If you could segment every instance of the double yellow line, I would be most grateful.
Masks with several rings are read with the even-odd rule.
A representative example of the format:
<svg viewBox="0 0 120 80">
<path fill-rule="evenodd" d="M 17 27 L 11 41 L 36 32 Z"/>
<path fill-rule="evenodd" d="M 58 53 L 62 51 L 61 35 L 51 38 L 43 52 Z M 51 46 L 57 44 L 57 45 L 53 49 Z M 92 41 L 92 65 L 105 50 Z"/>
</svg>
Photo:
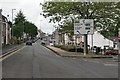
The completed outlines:
<svg viewBox="0 0 120 80">
<path fill-rule="evenodd" d="M 0 62 L 11 56 L 21 50 L 27 46 L 25 46 L 21 48 L 12 52 L 8 52 L 2 55 L 0 55 Z"/>
</svg>

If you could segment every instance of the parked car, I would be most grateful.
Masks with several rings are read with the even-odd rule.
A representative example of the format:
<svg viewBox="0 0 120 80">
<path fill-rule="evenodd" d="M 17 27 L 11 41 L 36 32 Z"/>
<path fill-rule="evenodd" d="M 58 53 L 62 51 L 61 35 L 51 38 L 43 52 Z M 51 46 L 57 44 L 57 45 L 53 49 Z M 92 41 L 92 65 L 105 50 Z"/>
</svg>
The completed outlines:
<svg viewBox="0 0 120 80">
<path fill-rule="evenodd" d="M 45 45 L 46 44 L 45 41 L 41 41 L 41 45 Z"/>
<path fill-rule="evenodd" d="M 26 42 L 26 45 L 32 45 L 32 40 L 31 42 L 30 40 Z"/>
<path fill-rule="evenodd" d="M 109 49 L 105 51 L 105 55 L 117 55 L 117 54 L 113 49 Z"/>
</svg>

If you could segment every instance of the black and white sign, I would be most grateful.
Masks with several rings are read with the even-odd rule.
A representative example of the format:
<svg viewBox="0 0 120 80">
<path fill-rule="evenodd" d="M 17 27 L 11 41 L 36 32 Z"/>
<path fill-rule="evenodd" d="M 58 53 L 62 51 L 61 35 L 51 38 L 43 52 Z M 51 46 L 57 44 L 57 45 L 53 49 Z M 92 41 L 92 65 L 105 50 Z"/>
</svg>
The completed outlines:
<svg viewBox="0 0 120 80">
<path fill-rule="evenodd" d="M 93 34 L 94 33 L 93 29 L 94 30 L 93 26 L 94 26 L 93 22 L 94 23 L 93 19 L 81 19 L 80 18 L 79 23 L 74 23 L 74 34 Z"/>
</svg>

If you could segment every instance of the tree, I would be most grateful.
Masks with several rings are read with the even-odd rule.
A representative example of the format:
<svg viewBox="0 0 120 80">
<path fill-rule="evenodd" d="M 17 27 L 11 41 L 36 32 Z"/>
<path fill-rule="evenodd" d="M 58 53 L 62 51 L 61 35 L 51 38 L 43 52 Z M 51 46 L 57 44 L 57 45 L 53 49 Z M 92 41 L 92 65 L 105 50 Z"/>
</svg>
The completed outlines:
<svg viewBox="0 0 120 80">
<path fill-rule="evenodd" d="M 13 37 L 14 36 L 18 39 L 22 37 L 23 33 L 23 28 L 19 26 L 23 26 L 22 25 L 20 22 L 19 24 L 14 26 L 12 30 L 14 31 Z"/>
<path fill-rule="evenodd" d="M 38 34 L 37 32 L 37 28 L 33 23 L 26 21 L 24 25 L 24 29 L 25 33 L 29 35 L 29 36 L 33 38 L 34 37 Z"/>
<path fill-rule="evenodd" d="M 26 20 L 24 15 L 22 11 L 20 10 L 16 16 L 14 25 L 12 31 L 13 29 L 14 34 L 13 32 L 14 36 L 18 39 L 19 37 L 21 40 L 21 36 L 22 38 L 24 33 L 25 33 L 29 35 L 29 37 L 35 37 L 37 34 L 37 27 L 32 23 Z"/>
<path fill-rule="evenodd" d="M 26 20 L 24 15 L 22 11 L 20 10 L 17 14 L 15 19 L 15 23 L 14 24 L 16 25 L 20 23 L 22 23 L 23 24 Z"/>
<path fill-rule="evenodd" d="M 59 24 L 59 32 L 62 32 L 63 34 L 66 33 L 71 41 L 74 34 L 74 29 L 73 24 L 74 26 L 73 21 L 75 20 L 71 19 L 67 19 L 69 20 L 65 20 L 61 23 L 63 24 Z"/>
<path fill-rule="evenodd" d="M 72 14 L 73 15 L 75 20 L 77 18 L 80 19 L 94 19 L 95 23 L 95 30 L 96 28 L 96 27 L 100 27 L 100 30 L 98 30 L 102 33 L 107 31 L 111 31 L 112 27 L 113 28 L 115 29 L 111 32 L 110 36 L 114 36 L 117 35 L 118 31 L 117 32 L 119 25 L 119 21 L 120 5 L 119 7 L 120 2 L 86 2 L 88 3 L 84 2 L 85 3 L 79 2 L 47 2 L 43 4 L 41 4 L 43 7 L 43 16 L 46 17 L 50 17 L 50 22 L 52 21 L 54 22 L 61 21 L 61 20 L 70 18 Z M 102 34 L 107 37 L 105 32 L 105 34 Z M 108 25 L 109 24 L 111 25 Z"/>
<path fill-rule="evenodd" d="M 111 2 L 82 2 L 84 3 L 80 2 L 47 2 L 43 4 L 41 4 L 43 7 L 43 15 L 44 17 L 48 17 L 52 18 L 49 20 L 55 22 L 59 21 L 58 22 L 62 20 L 63 19 L 67 19 L 71 17 L 71 15 L 73 15 L 75 20 L 76 18 L 81 19 L 94 19 L 95 24 L 94 28 L 96 29 L 96 27 L 100 27 L 101 34 L 102 32 L 103 31 L 110 31 L 111 27 L 118 28 L 114 26 L 119 23 L 118 22 L 119 19 L 118 18 L 115 22 L 114 16 L 116 15 L 118 16 L 120 12 L 119 8 L 118 8 L 119 3 Z M 84 44 L 87 45 L 87 41 L 87 35 L 85 35 L 85 42 L 86 44 Z M 112 22 L 112 25 L 107 25 L 110 24 L 111 24 Z M 86 50 L 87 48 L 87 46 L 86 46 Z M 117 21 L 117 24 L 116 22 Z"/>
<path fill-rule="evenodd" d="M 26 20 L 24 15 L 22 11 L 20 10 L 17 14 L 15 20 L 14 26 L 12 27 L 13 33 L 13 37 L 14 35 L 17 39 L 22 37 L 23 36 L 24 28 L 24 23 Z"/>
</svg>

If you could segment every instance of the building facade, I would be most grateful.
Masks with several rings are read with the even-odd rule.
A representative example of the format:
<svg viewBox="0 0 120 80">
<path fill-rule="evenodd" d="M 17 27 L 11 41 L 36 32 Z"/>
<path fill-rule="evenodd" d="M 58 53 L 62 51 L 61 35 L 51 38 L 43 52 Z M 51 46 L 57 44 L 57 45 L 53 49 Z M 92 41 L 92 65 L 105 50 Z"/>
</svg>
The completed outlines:
<svg viewBox="0 0 120 80">
<path fill-rule="evenodd" d="M 8 21 L 7 16 L 6 18 L 3 14 L 2 16 L 2 29 L 1 27 L 2 33 L 2 45 L 6 45 L 10 44 L 11 36 L 11 25 L 12 23 Z"/>
</svg>

